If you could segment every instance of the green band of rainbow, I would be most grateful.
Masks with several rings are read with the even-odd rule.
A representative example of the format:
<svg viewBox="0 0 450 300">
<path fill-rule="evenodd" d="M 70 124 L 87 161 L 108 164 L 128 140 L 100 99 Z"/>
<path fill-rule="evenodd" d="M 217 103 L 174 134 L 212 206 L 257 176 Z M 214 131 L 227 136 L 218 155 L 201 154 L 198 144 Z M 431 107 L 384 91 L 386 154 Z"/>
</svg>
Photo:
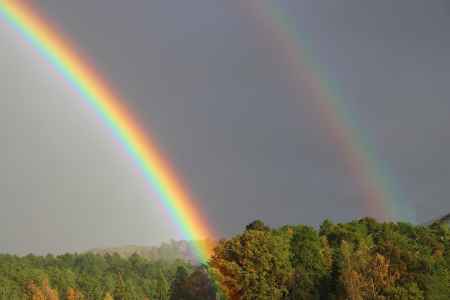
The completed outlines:
<svg viewBox="0 0 450 300">
<path fill-rule="evenodd" d="M 195 201 L 191 199 L 187 190 L 180 181 L 164 156 L 159 150 L 155 141 L 146 133 L 139 129 L 137 122 L 123 105 L 124 101 L 105 83 L 97 73 L 94 66 L 80 56 L 70 42 L 59 33 L 51 24 L 38 14 L 35 9 L 21 1 L 0 1 L 0 18 L 15 29 L 50 63 L 56 68 L 63 77 L 82 97 L 96 113 L 103 122 L 107 124 L 117 139 L 132 158 L 152 189 L 156 194 L 170 216 L 171 220 L 175 223 L 185 239 L 194 241 L 195 253 L 200 261 L 205 262 L 209 255 L 207 246 L 199 240 L 214 237 L 209 225 L 201 214 L 199 208 L 195 206 Z"/>
</svg>

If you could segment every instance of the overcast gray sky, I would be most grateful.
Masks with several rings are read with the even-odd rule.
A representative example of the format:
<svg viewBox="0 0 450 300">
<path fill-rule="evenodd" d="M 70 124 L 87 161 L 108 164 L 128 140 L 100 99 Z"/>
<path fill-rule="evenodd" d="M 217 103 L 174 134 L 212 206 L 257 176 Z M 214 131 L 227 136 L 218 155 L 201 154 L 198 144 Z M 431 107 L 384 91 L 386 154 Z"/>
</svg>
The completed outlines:
<svg viewBox="0 0 450 300">
<path fill-rule="evenodd" d="M 34 2 L 44 13 L 76 42 L 124 97 L 143 125 L 153 132 L 199 203 L 211 224 L 224 236 L 236 233 L 252 220 L 259 218 L 274 226 L 289 223 L 319 224 L 325 217 L 340 222 L 368 215 L 355 179 L 349 176 L 337 147 L 321 129 L 320 119 L 295 104 L 311 101 L 308 95 L 293 95 L 286 80 L 288 69 L 279 57 L 283 51 L 255 17 L 243 9 L 240 0 L 193 0 L 189 1 L 105 0 L 47 0 Z M 2 91 L 0 117 L 0 251 L 17 253 L 74 251 L 95 247 L 129 244 L 154 244 L 173 238 L 180 238 L 132 165 L 105 127 L 47 64 L 4 22 L 0 22 L 0 87 Z M 370 142 L 376 155 L 389 166 L 393 181 L 419 222 L 450 212 L 450 129 L 450 55 L 450 4 L 445 0 L 386 0 L 372 1 L 350 0 L 279 0 L 279 5 L 290 18 L 299 39 L 307 39 L 314 60 L 322 66 L 323 74 L 341 93 L 343 102 L 359 121 L 358 127 Z"/>
</svg>

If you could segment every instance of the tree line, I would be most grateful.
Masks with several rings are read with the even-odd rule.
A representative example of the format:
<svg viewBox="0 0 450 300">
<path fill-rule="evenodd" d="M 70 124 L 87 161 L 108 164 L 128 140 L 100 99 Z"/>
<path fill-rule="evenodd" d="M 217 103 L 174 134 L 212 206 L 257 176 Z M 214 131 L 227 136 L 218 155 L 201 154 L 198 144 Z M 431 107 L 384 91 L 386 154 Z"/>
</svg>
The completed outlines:
<svg viewBox="0 0 450 300">
<path fill-rule="evenodd" d="M 249 225 L 242 234 L 220 242 L 211 258 L 210 265 L 215 272 L 215 277 L 221 284 L 227 297 L 231 299 L 281 299 L 380 300 L 390 299 L 397 300 L 439 300 L 450 299 L 450 232 L 448 224 L 433 224 L 429 226 L 416 226 L 406 223 L 379 223 L 372 219 L 367 218 L 344 224 L 334 224 L 327 220 L 321 224 L 319 231 L 305 225 L 287 226 L 271 230 L 260 221 L 256 221 Z"/>
<path fill-rule="evenodd" d="M 447 224 L 434 224 L 427 226 L 417 226 L 406 223 L 380 223 L 370 218 L 366 218 L 348 223 L 336 224 L 326 220 L 318 229 L 303 225 L 288 225 L 278 228 L 270 228 L 260 221 L 252 222 L 238 235 L 218 242 L 207 265 L 193 265 L 188 261 L 152 261 L 135 254 L 126 259 L 116 254 L 97 255 L 92 253 L 42 257 L 30 255 L 23 257 L 0 255 L 0 299 L 54 300 L 59 299 L 76 300 L 99 299 L 129 300 L 138 299 L 181 300 L 253 299 L 358 300 L 450 300 L 450 230 Z"/>
<path fill-rule="evenodd" d="M 84 254 L 67 254 L 59 256 L 48 255 L 44 256 L 29 255 L 22 257 L 10 255 L 0 255 L 0 300 L 57 300 L 61 299 L 70 300 L 86 300 L 91 299 L 110 300 L 147 299 L 169 299 L 170 285 L 174 280 L 177 270 L 183 270 L 190 273 L 194 267 L 188 262 L 179 260 L 171 261 L 151 261 L 138 255 L 133 255 L 128 258 L 121 257 L 117 254 L 98 255 L 90 253 Z"/>
</svg>

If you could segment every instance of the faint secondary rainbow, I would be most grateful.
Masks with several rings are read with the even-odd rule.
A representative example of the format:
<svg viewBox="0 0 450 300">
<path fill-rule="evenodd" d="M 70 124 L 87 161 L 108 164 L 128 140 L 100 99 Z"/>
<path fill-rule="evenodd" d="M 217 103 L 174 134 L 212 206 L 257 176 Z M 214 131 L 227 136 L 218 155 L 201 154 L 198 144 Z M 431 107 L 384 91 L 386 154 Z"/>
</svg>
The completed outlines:
<svg viewBox="0 0 450 300">
<path fill-rule="evenodd" d="M 187 191 L 164 156 L 158 148 L 155 140 L 141 130 L 136 121 L 127 110 L 123 103 L 125 103 L 106 83 L 97 73 L 94 66 L 81 57 L 69 41 L 57 31 L 55 27 L 37 13 L 35 9 L 21 1 L 0 1 L 0 18 L 15 29 L 50 63 L 55 67 L 62 76 L 82 97 L 111 130 L 117 139 L 134 161 L 152 189 L 157 196 L 185 239 L 194 241 L 194 253 L 200 261 L 205 262 L 209 256 L 207 244 L 198 241 L 215 236 L 194 201 L 190 197 Z"/>
<path fill-rule="evenodd" d="M 320 117 L 321 125 L 328 133 L 333 143 L 339 147 L 339 151 L 364 198 L 364 204 L 369 215 L 386 220 L 396 220 L 415 221 L 415 212 L 406 205 L 393 176 L 389 172 L 386 163 L 378 159 L 369 142 L 361 130 L 354 115 L 350 113 L 350 109 L 337 91 L 326 78 L 325 73 L 314 61 L 307 44 L 303 41 L 294 23 L 282 10 L 277 0 L 240 0 L 240 6 L 245 12 L 246 16 L 250 15 L 258 21 L 258 27 L 262 28 L 262 34 L 271 37 L 273 46 L 276 50 L 282 52 L 282 57 L 289 70 L 288 78 L 291 89 L 295 95 L 305 95 L 305 88 L 310 100 L 309 109 Z"/>
</svg>

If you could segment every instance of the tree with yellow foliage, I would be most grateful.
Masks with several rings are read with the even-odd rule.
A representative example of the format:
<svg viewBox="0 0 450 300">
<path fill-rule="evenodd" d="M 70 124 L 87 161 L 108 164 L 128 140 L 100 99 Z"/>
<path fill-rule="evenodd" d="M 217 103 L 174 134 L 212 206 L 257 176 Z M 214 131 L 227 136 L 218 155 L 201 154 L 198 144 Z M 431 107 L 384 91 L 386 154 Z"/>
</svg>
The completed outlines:
<svg viewBox="0 0 450 300">
<path fill-rule="evenodd" d="M 104 299 L 105 300 L 114 300 L 111 294 L 110 293 L 106 293 Z"/>
<path fill-rule="evenodd" d="M 26 286 L 25 288 L 26 292 L 26 299 L 29 300 L 46 300 L 43 291 L 33 282 L 35 281 L 30 281 Z"/>
<path fill-rule="evenodd" d="M 57 300 L 59 299 L 58 292 L 50 287 L 50 285 L 48 279 L 44 279 L 43 284 L 42 290 L 46 300 Z"/>
<path fill-rule="evenodd" d="M 83 294 L 82 296 L 81 292 L 74 288 L 68 288 L 66 294 L 66 299 L 69 300 L 82 300 L 83 298 Z"/>
</svg>

